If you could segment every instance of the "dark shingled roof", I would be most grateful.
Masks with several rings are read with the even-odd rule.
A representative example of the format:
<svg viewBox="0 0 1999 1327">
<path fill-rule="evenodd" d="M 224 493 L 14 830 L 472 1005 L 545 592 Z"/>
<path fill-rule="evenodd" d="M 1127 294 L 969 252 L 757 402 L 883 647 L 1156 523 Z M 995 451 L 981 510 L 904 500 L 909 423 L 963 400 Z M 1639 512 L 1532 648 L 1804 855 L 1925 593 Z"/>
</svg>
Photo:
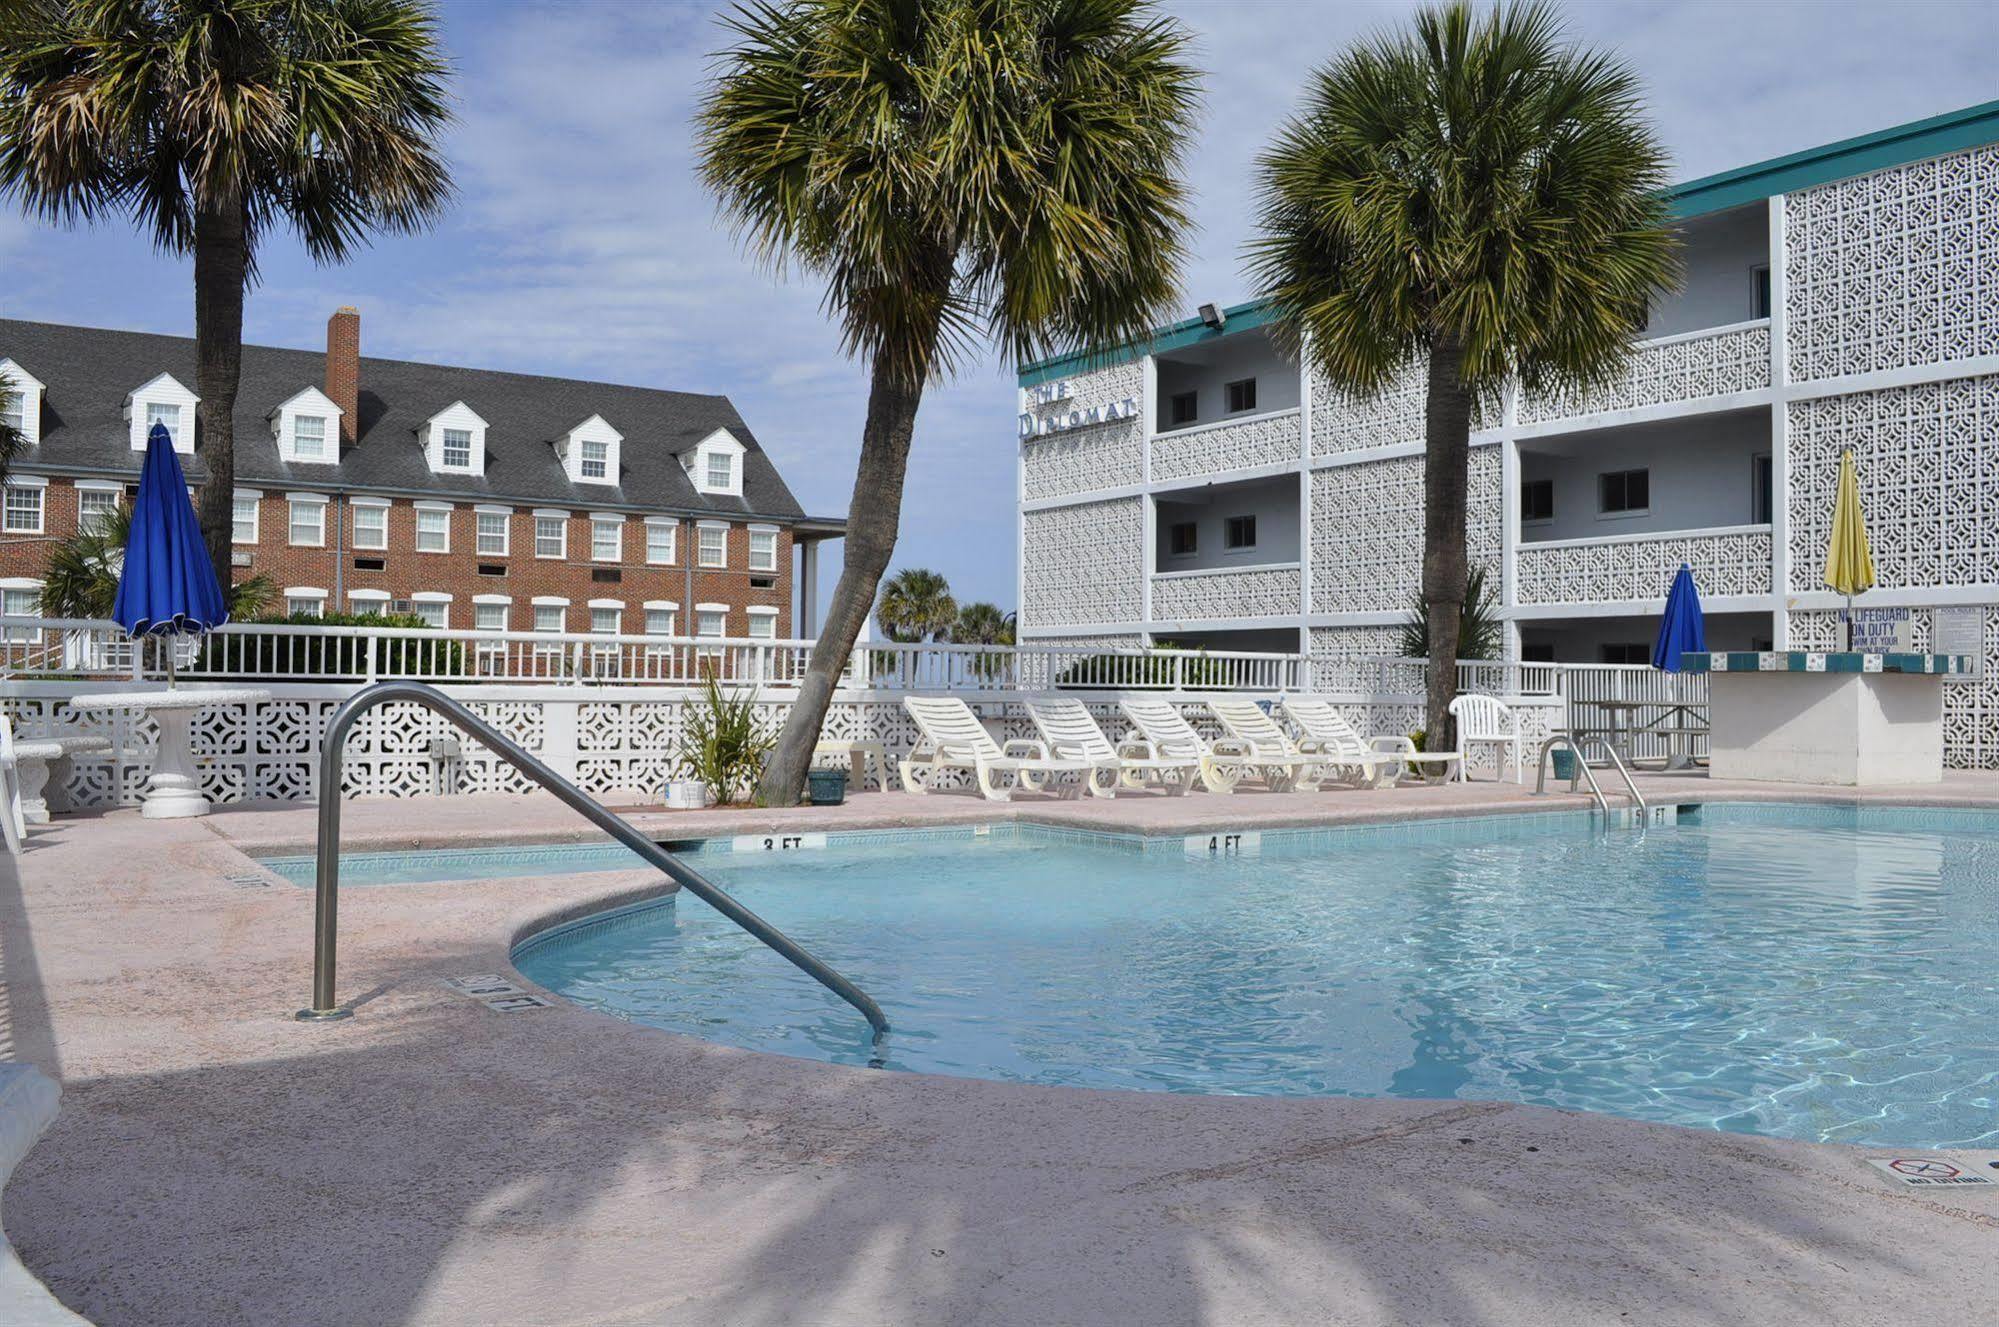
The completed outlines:
<svg viewBox="0 0 1999 1327">
<path fill-rule="evenodd" d="M 235 423 L 237 483 L 247 487 L 387 492 L 538 505 L 797 519 L 804 512 L 727 397 L 366 357 L 360 360 L 357 441 L 334 467 L 281 461 L 268 418 L 279 405 L 309 386 L 324 390 L 324 353 L 245 345 Z M 197 394 L 194 341 L 186 338 L 0 319 L 0 355 L 44 383 L 41 443 L 17 460 L 20 472 L 137 476 L 144 455 L 131 449 L 123 407 L 127 394 L 165 372 Z M 461 399 L 488 423 L 484 476 L 433 474 L 417 439 L 418 428 Z M 595 413 L 623 434 L 617 486 L 570 482 L 552 444 Z M 686 474 L 678 456 L 721 427 L 745 446 L 742 498 L 699 493 Z M 184 459 L 191 483 L 204 480 L 199 437 L 194 457 Z"/>
</svg>

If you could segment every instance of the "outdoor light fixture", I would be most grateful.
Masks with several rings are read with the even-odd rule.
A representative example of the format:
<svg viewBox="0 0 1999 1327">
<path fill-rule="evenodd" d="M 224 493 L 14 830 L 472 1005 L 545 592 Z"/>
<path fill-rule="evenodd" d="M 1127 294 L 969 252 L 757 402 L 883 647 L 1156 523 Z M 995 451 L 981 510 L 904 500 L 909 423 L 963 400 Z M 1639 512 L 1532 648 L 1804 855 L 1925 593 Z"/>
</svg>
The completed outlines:
<svg viewBox="0 0 1999 1327">
<path fill-rule="evenodd" d="M 1218 305 L 1211 303 L 1199 305 L 1199 316 L 1202 322 L 1211 328 L 1218 331 L 1222 330 L 1226 321 L 1226 315 Z"/>
</svg>

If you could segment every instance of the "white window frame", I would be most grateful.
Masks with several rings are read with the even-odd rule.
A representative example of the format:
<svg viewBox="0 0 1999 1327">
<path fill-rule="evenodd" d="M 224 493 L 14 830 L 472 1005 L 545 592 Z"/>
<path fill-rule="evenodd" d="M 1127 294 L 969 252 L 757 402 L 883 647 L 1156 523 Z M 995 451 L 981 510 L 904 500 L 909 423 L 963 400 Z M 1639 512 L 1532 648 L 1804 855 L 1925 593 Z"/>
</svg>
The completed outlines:
<svg viewBox="0 0 1999 1327">
<path fill-rule="evenodd" d="M 644 522 L 646 533 L 646 564 L 655 566 L 672 565 L 677 557 L 677 536 L 678 522 L 669 518 L 647 517 Z M 659 551 L 656 546 L 662 534 L 664 545 L 663 555 L 655 556 Z"/>
<path fill-rule="evenodd" d="M 480 632 L 505 633 L 509 628 L 512 596 L 488 594 L 477 594 L 472 597 L 472 630 Z M 510 642 L 502 640 L 476 642 L 474 653 L 474 675 L 487 676 L 505 675 Z M 481 625 L 480 619 L 482 610 L 498 608 L 498 624 L 494 626 Z"/>
<path fill-rule="evenodd" d="M 452 504 L 429 502 L 413 503 L 416 513 L 414 544 L 415 551 L 422 554 L 447 555 L 451 552 L 451 516 L 454 509 Z M 425 531 L 425 520 L 427 516 L 433 518 L 441 516 L 443 540 L 441 547 L 429 548 L 424 547 Z"/>
<path fill-rule="evenodd" d="M 0 495 L 0 532 L 11 534 L 41 534 L 45 532 L 47 521 L 47 478 L 40 476 L 18 474 L 7 476 L 4 495 Z M 16 524 L 14 504 L 15 494 L 34 494 L 32 525 Z"/>
<path fill-rule="evenodd" d="M 454 597 L 449 593 L 433 591 L 417 591 L 410 596 L 413 611 L 417 616 L 422 617 L 435 629 L 449 630 L 450 607 Z M 426 615 L 426 610 L 436 610 L 439 620 L 431 621 Z"/>
<path fill-rule="evenodd" d="M 725 639 L 727 635 L 726 619 L 729 605 L 721 603 L 700 603 L 695 606 L 695 636 L 701 639 Z M 711 618 L 718 619 L 718 629 L 712 632 L 707 630 L 707 620 Z"/>
<path fill-rule="evenodd" d="M 600 415 L 593 415 L 577 425 L 556 442 L 556 448 L 567 476 L 574 483 L 615 487 L 620 481 L 620 473 L 623 436 Z M 603 475 L 591 475 L 585 472 L 586 444 L 605 448 Z"/>
<path fill-rule="evenodd" d="M 108 497 L 111 503 L 110 510 L 115 512 L 124 500 L 125 490 L 122 484 L 106 481 L 78 481 L 74 484 L 77 500 L 77 527 L 79 531 L 89 530 L 94 519 L 98 519 L 109 513 L 98 512 L 95 517 L 85 508 L 92 499 Z"/>
<path fill-rule="evenodd" d="M 328 421 L 326 415 L 312 414 L 299 414 L 292 419 L 293 459 L 304 461 L 323 461 L 327 459 Z M 317 430 L 318 436 L 312 440 L 316 445 L 309 449 L 306 445 L 308 424 Z M 333 433 L 333 438 L 338 439 L 337 428 Z"/>
<path fill-rule="evenodd" d="M 389 546 L 389 511 L 392 504 L 388 499 L 355 497 L 348 500 L 352 516 L 352 548 L 357 551 L 386 551 Z M 380 513 L 379 542 L 363 543 L 362 512 Z"/>
<path fill-rule="evenodd" d="M 608 514 L 592 514 L 590 518 L 590 561 L 613 564 L 622 563 L 623 534 L 625 522 L 624 517 Z M 608 555 L 599 549 L 600 530 L 609 527 L 612 533 Z"/>
<path fill-rule="evenodd" d="M 307 387 L 293 395 L 271 412 L 270 421 L 281 459 L 287 462 L 311 465 L 337 465 L 340 460 L 341 421 L 345 412 L 317 387 Z M 299 450 L 298 426 L 300 419 L 316 418 L 322 421 L 323 435 L 320 452 L 305 456 Z"/>
<path fill-rule="evenodd" d="M 390 611 L 392 597 L 388 591 L 370 588 L 362 588 L 349 591 L 349 612 L 355 615 L 375 614 L 381 616 L 387 616 Z"/>
<path fill-rule="evenodd" d="M 326 611 L 327 590 L 317 587 L 288 587 L 282 592 L 287 616 L 309 611 L 313 616 L 324 618 Z M 310 608 L 295 607 L 296 604 L 309 604 Z"/>
<path fill-rule="evenodd" d="M 178 407 L 177 423 L 171 431 L 176 453 L 183 455 L 193 454 L 198 398 L 169 374 L 162 373 L 129 393 L 124 404 L 124 412 L 129 428 L 129 442 L 132 450 L 142 452 L 147 448 L 150 407 L 156 405 Z"/>
<path fill-rule="evenodd" d="M 32 447 L 40 443 L 41 408 L 45 385 L 11 358 L 0 358 L 0 386 L 14 393 L 19 403 L 20 421 L 18 426 L 24 445 Z"/>
<path fill-rule="evenodd" d="M 750 639 L 761 640 L 776 640 L 776 626 L 781 610 L 766 606 L 750 606 L 745 609 L 747 617 L 747 634 Z"/>
<path fill-rule="evenodd" d="M 329 501 L 326 495 L 310 493 L 288 493 L 287 498 L 287 545 L 293 547 L 326 547 L 327 510 Z M 316 508 L 317 540 L 301 542 L 297 537 L 301 510 Z"/>
<path fill-rule="evenodd" d="M 260 490 L 236 489 L 232 495 L 232 544 L 256 545 L 260 539 L 260 511 L 263 494 Z M 249 539 L 239 538 L 241 520 L 241 505 L 248 503 Z"/>
<path fill-rule="evenodd" d="M 747 448 L 724 427 L 716 430 L 699 442 L 682 460 L 691 481 L 697 492 L 742 497 L 744 464 Z M 729 484 L 717 486 L 711 482 L 711 458 L 722 455 L 729 457 Z"/>
<path fill-rule="evenodd" d="M 775 574 L 779 569 L 779 532 L 777 526 L 752 524 L 748 528 L 748 568 L 751 572 Z M 769 565 L 760 565 L 758 558 L 758 543 L 760 539 L 767 539 L 769 544 Z"/>
<path fill-rule="evenodd" d="M 510 556 L 512 508 L 487 505 L 474 505 L 474 550 L 477 557 L 482 558 Z M 495 551 L 486 547 L 486 533 L 481 523 L 490 518 L 497 518 L 499 522 L 499 548 Z"/>
<path fill-rule="evenodd" d="M 534 535 L 534 554 L 537 559 L 564 560 L 567 556 L 567 529 L 571 517 L 570 513 L 537 508 L 532 514 L 535 522 Z M 545 520 L 558 522 L 558 549 L 552 553 L 542 551 L 542 524 Z"/>
<path fill-rule="evenodd" d="M 430 418 L 417 431 L 419 440 L 424 447 L 429 468 L 435 473 L 483 476 L 486 451 L 487 422 L 469 407 L 462 399 Z M 444 455 L 444 437 L 446 430 L 462 431 L 468 434 L 467 460 L 463 465 L 447 464 Z"/>
<path fill-rule="evenodd" d="M 642 603 L 642 625 L 644 635 L 672 637 L 676 634 L 679 604 L 675 601 L 653 600 Z M 656 632 L 653 628 L 653 619 L 655 614 L 665 615 L 665 630 Z"/>
<path fill-rule="evenodd" d="M 41 617 L 39 598 L 43 583 L 40 579 L 21 577 L 0 578 L 0 616 Z M 4 635 L 4 642 L 11 645 L 39 644 L 43 639 L 43 630 L 39 627 L 8 627 Z M 34 596 L 25 606 L 24 612 L 7 612 L 6 596 L 23 594 Z"/>
<path fill-rule="evenodd" d="M 531 628 L 534 632 L 548 634 L 564 634 L 567 629 L 567 614 L 570 604 L 568 598 L 552 596 L 536 596 L 531 602 Z M 550 627 L 541 626 L 542 612 L 545 608 L 556 610 L 558 626 Z"/>
<path fill-rule="evenodd" d="M 728 567 L 728 522 L 702 521 L 697 523 L 696 565 L 708 569 L 724 568 Z M 707 543 L 711 533 L 720 534 L 720 549 L 716 560 L 709 560 Z"/>
</svg>

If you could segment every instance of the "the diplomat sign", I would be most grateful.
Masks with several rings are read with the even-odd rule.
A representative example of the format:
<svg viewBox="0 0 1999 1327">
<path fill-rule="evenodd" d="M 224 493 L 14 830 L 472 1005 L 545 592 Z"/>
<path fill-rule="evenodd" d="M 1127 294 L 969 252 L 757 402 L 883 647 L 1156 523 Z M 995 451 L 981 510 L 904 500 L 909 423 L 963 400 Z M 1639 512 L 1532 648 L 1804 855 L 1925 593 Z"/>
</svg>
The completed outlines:
<svg viewBox="0 0 1999 1327">
<path fill-rule="evenodd" d="M 1138 398 L 1131 396 L 1086 408 L 1062 409 L 1063 404 L 1073 399 L 1073 383 L 1065 380 L 1038 385 L 1026 391 L 1025 396 L 1030 408 L 1019 415 L 1019 437 L 1026 439 L 1119 420 L 1135 418 L 1138 412 Z"/>
</svg>

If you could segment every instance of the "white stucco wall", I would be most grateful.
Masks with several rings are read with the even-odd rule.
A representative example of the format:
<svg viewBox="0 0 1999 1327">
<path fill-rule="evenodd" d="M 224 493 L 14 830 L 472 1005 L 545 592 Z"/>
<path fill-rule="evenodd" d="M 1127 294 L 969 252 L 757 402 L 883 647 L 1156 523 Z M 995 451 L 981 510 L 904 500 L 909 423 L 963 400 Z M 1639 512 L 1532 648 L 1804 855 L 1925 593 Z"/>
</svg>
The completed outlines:
<svg viewBox="0 0 1999 1327">
<path fill-rule="evenodd" d="M 1745 321 L 1755 317 L 1753 269 L 1769 264 L 1768 207 L 1760 201 L 1747 207 L 1687 221 L 1681 228 L 1683 274 L 1680 289 L 1654 301 L 1645 337 L 1666 336 Z"/>
<path fill-rule="evenodd" d="M 1245 378 L 1257 379 L 1257 409 L 1243 415 L 1295 408 L 1301 403 L 1299 366 L 1282 356 L 1265 332 L 1257 329 L 1158 358 L 1157 427 L 1161 432 L 1170 429 L 1170 397 L 1192 389 L 1198 393 L 1199 424 L 1233 417 L 1226 410 L 1226 384 Z"/>
<path fill-rule="evenodd" d="M 1526 543 L 1753 524 L 1752 457 L 1772 450 L 1770 415 L 1767 409 L 1684 419 L 1567 439 L 1521 445 L 1521 481 L 1554 480 L 1554 519 L 1543 522 L 1521 521 L 1521 541 Z M 1650 511 L 1642 516 L 1599 516 L 1598 474 L 1640 468 L 1649 469 Z"/>
<path fill-rule="evenodd" d="M 1297 478 L 1288 476 L 1271 480 L 1188 490 L 1156 497 L 1156 569 L 1161 573 L 1299 561 L 1300 551 L 1299 526 L 1299 488 Z M 1225 526 L 1229 517 L 1255 515 L 1257 542 L 1253 548 L 1233 550 L 1225 549 Z M 1174 556 L 1170 551 L 1172 525 L 1189 520 L 1197 525 L 1197 549 L 1192 555 Z"/>
</svg>

